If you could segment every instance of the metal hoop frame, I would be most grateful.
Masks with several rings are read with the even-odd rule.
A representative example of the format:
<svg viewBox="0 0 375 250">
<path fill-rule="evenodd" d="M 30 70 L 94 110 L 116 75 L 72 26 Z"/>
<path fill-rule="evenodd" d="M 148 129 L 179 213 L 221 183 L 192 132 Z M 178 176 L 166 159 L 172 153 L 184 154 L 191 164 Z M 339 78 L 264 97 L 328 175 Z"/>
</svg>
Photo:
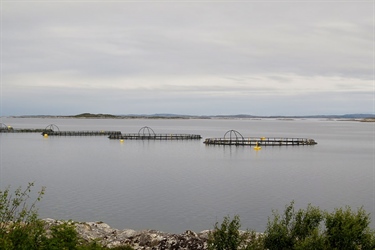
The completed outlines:
<svg viewBox="0 0 375 250">
<path fill-rule="evenodd" d="M 49 130 L 55 132 L 56 131 L 60 132 L 60 130 L 58 126 L 54 124 L 51 124 L 47 126 L 44 130 Z"/>
<path fill-rule="evenodd" d="M 2 130 L 8 129 L 8 126 L 6 124 L 2 123 L 0 123 L 0 129 L 4 129 Z"/>
<path fill-rule="evenodd" d="M 224 135 L 224 139 L 227 139 L 227 135 L 229 134 L 229 140 L 240 140 L 238 139 L 244 140 L 244 136 L 243 138 L 242 134 L 235 130 L 231 130 L 227 131 Z"/>
<path fill-rule="evenodd" d="M 153 129 L 147 126 L 144 126 L 146 127 L 142 127 L 138 132 L 138 135 L 146 135 L 150 136 L 151 135 L 155 136 L 156 135 Z"/>
</svg>

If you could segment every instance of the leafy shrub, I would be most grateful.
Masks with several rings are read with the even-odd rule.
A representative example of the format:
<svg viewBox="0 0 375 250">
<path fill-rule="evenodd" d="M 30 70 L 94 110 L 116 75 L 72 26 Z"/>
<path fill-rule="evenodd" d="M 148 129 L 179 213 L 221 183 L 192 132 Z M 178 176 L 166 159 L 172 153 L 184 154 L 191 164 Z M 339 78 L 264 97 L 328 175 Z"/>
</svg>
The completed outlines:
<svg viewBox="0 0 375 250">
<path fill-rule="evenodd" d="M 29 207 L 27 203 L 30 197 L 31 189 L 34 185 L 34 183 L 28 183 L 28 185 L 23 191 L 20 187 L 15 190 L 14 194 L 10 193 L 9 187 L 2 191 L 0 189 L 0 230 L 6 228 L 9 222 L 22 222 L 26 223 L 36 221 L 37 219 L 37 215 L 36 202 L 40 201 L 45 191 L 45 187 L 42 187 L 41 191 L 38 192 L 38 196 L 35 201 L 33 201 Z"/>
<path fill-rule="evenodd" d="M 362 207 L 355 213 L 348 206 L 344 209 L 337 209 L 332 213 L 327 213 L 325 227 L 326 225 L 326 234 L 327 240 L 329 244 L 332 248 L 352 250 L 350 249 L 373 249 L 374 245 L 374 237 L 373 233 L 369 229 L 370 220 L 370 216 L 364 211 Z"/>
<path fill-rule="evenodd" d="M 291 249 L 295 246 L 302 243 L 305 239 L 309 237 L 314 233 L 315 237 L 318 232 L 319 226 L 323 219 L 323 215 L 319 208 L 314 207 L 309 204 L 306 210 L 301 209 L 295 212 L 294 207 L 294 202 L 291 202 L 291 204 L 287 206 L 282 217 L 274 211 L 273 212 L 274 217 L 272 221 L 269 219 L 266 231 L 265 232 L 265 247 L 271 249 Z"/>
<path fill-rule="evenodd" d="M 38 218 L 36 204 L 43 197 L 45 190 L 43 186 L 36 199 L 29 204 L 31 189 L 35 184 L 30 182 L 24 190 L 20 187 L 11 194 L 9 187 L 2 191 L 0 189 L 0 249 L 3 250 L 98 250 L 107 249 L 95 241 L 88 243 L 84 242 L 79 236 L 74 224 L 70 221 L 57 225 L 51 226 L 48 231 L 44 222 Z M 131 246 L 120 246 L 112 249 L 119 250 L 132 250 Z"/>
<path fill-rule="evenodd" d="M 45 189 L 43 186 L 37 197 L 29 206 L 28 201 L 30 197 L 31 189 L 34 185 L 33 183 L 29 183 L 25 189 L 18 188 L 11 194 L 9 187 L 2 191 L 0 189 L 0 249 L 38 249 L 42 243 L 43 224 L 37 217 L 36 201 L 40 201 L 44 193 Z"/>
<path fill-rule="evenodd" d="M 213 232 L 209 233 L 208 244 L 208 249 L 225 250 L 237 250 L 244 242 L 246 238 L 246 234 L 242 235 L 240 234 L 239 229 L 241 226 L 239 216 L 235 215 L 231 221 L 229 216 L 224 217 L 224 219 L 220 227 L 218 226 L 218 222 L 216 222 Z"/>
<path fill-rule="evenodd" d="M 355 249 L 375 249 L 375 240 L 374 233 L 369 229 L 370 219 L 369 214 L 366 214 L 362 207 L 357 212 L 353 212 L 349 207 L 337 209 L 333 213 L 323 212 L 318 208 L 309 205 L 305 211 L 301 209 L 295 212 L 294 207 L 294 201 L 286 208 L 282 218 L 278 213 L 273 212 L 274 217 L 272 221 L 269 219 L 266 231 L 264 237 L 264 245 L 266 249 L 313 249 L 317 250 L 322 249 L 344 249 L 348 250 Z M 324 228 L 321 227 L 324 222 Z"/>
<path fill-rule="evenodd" d="M 254 231 L 251 231 L 247 232 L 247 237 L 244 250 L 263 250 L 265 249 L 264 242 L 264 235 L 262 234 L 257 233 Z"/>
<path fill-rule="evenodd" d="M 80 239 L 73 223 L 69 222 L 63 222 L 63 223 L 59 225 L 55 225 L 50 228 L 50 233 L 45 236 L 43 241 L 45 250 L 46 249 L 54 250 L 65 249 L 77 249 L 77 245 L 78 247 L 82 242 Z"/>
<path fill-rule="evenodd" d="M 43 243 L 43 238 L 42 236 L 44 232 L 44 224 L 40 221 L 35 221 L 26 223 L 19 222 L 11 223 L 7 224 L 10 225 L 4 230 L 0 232 L 0 249 L 40 249 Z"/>
<path fill-rule="evenodd" d="M 306 209 L 295 210 L 293 200 L 281 215 L 273 210 L 273 218 L 268 220 L 267 227 L 263 235 L 248 231 L 241 235 L 238 230 L 241 227 L 238 215 L 231 222 L 229 217 L 225 217 L 220 227 L 217 222 L 213 231 L 209 236 L 208 245 L 209 249 L 229 249 L 262 250 L 267 249 L 271 250 L 276 249 L 317 250 L 343 249 L 348 250 L 365 250 L 375 249 L 375 233 L 369 228 L 370 220 L 370 216 L 361 208 L 356 211 L 352 211 L 350 207 L 340 208 L 331 213 L 325 211 L 321 211 L 318 207 L 314 207 L 309 204 Z"/>
</svg>

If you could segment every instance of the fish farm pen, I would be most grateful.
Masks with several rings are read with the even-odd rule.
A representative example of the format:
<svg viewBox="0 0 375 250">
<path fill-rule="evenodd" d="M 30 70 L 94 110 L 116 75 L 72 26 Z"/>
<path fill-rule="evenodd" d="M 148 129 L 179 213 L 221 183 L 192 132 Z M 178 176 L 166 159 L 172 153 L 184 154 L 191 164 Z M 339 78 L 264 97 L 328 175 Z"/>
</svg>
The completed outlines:
<svg viewBox="0 0 375 250">
<path fill-rule="evenodd" d="M 309 145 L 314 145 L 318 143 L 315 140 L 306 138 L 281 138 L 251 137 L 244 137 L 238 132 L 234 130 L 230 130 L 226 132 L 223 138 L 209 138 L 205 139 L 204 144 L 209 145 L 224 145 L 247 146 L 288 146 Z"/>
<path fill-rule="evenodd" d="M 0 129 L 0 133 L 41 133 L 44 137 L 53 136 L 108 136 L 109 139 L 130 140 L 199 140 L 203 138 L 199 135 L 189 134 L 157 134 L 149 127 L 142 127 L 137 133 L 131 134 L 122 134 L 121 131 L 103 131 L 105 130 L 97 131 L 61 131 L 57 125 L 53 124 L 48 125 L 45 129 L 15 129 L 10 126 L 4 125 L 6 124 L 1 124 Z"/>
<path fill-rule="evenodd" d="M 46 128 L 42 129 L 16 129 L 10 126 L 8 126 L 2 123 L 0 127 L 0 133 L 40 133 L 44 136 L 106 136 L 117 135 L 121 135 L 121 131 L 66 131 L 60 131 L 60 130 L 57 125 L 53 124 L 48 125 Z"/>
<path fill-rule="evenodd" d="M 111 135 L 107 138 L 111 139 L 130 140 L 199 140 L 203 138 L 199 135 L 187 134 L 159 134 L 149 135 L 129 134 L 122 134 L 118 135 Z"/>
<path fill-rule="evenodd" d="M 56 125 L 52 124 L 43 129 L 15 129 L 2 123 L 0 125 L 0 133 L 41 133 L 44 137 L 53 136 L 108 136 L 109 139 L 121 140 L 199 140 L 203 138 L 199 135 L 193 134 L 157 134 L 149 127 L 143 127 L 136 133 L 130 133 L 122 134 L 121 131 L 61 131 Z M 307 138 L 287 138 L 275 137 L 271 138 L 261 137 L 243 137 L 238 131 L 230 130 L 225 133 L 223 138 L 207 138 L 203 143 L 207 145 L 224 145 L 247 146 L 253 146 L 256 148 L 260 149 L 260 146 L 287 146 L 310 145 L 314 145 L 318 143 L 313 139 Z"/>
<path fill-rule="evenodd" d="M 121 132 L 119 131 L 44 131 L 43 130 L 42 135 L 47 136 L 104 136 L 121 135 Z"/>
<path fill-rule="evenodd" d="M 6 129 L 0 128 L 0 133 L 41 133 L 45 131 L 44 129 L 16 129 L 10 128 L 12 129 Z"/>
<path fill-rule="evenodd" d="M 55 124 L 51 124 L 47 126 L 42 133 L 42 135 L 46 137 L 47 136 L 108 136 L 112 135 L 121 134 L 121 132 L 119 131 L 102 131 L 104 130 L 98 131 L 60 131 L 60 130 Z"/>
<path fill-rule="evenodd" d="M 189 134 L 156 134 L 151 128 L 146 126 L 146 127 L 141 128 L 138 132 L 139 133 L 127 134 L 115 134 L 111 135 L 108 137 L 109 139 L 128 140 L 199 140 L 203 138 L 199 135 Z"/>
</svg>

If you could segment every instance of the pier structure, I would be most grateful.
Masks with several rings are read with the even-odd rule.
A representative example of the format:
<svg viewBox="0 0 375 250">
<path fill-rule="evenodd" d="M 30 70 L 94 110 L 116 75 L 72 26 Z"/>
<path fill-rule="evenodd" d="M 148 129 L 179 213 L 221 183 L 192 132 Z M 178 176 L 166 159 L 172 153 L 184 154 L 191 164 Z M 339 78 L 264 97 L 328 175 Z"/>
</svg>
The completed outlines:
<svg viewBox="0 0 375 250">
<path fill-rule="evenodd" d="M 109 139 L 128 140 L 199 140 L 203 138 L 199 135 L 189 134 L 156 134 L 152 128 L 145 126 L 140 129 L 137 133 L 123 134 L 119 134 L 111 135 L 108 137 Z"/>
<path fill-rule="evenodd" d="M 314 139 L 304 138 L 292 138 L 270 137 L 243 137 L 242 134 L 234 130 L 230 130 L 225 133 L 223 138 L 206 138 L 203 144 L 210 145 L 224 145 L 247 146 L 287 146 L 310 145 L 314 145 L 318 143 Z"/>
</svg>

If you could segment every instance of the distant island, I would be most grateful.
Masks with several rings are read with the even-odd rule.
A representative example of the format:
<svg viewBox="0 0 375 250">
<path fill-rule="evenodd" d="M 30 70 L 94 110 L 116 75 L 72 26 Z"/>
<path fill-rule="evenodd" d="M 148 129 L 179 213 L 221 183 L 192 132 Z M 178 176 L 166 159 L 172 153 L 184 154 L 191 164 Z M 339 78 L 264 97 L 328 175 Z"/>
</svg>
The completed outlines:
<svg viewBox="0 0 375 250">
<path fill-rule="evenodd" d="M 375 114 L 355 114 L 333 115 L 318 115 L 296 116 L 262 116 L 242 114 L 232 115 L 192 115 L 170 114 L 153 114 L 149 115 L 145 114 L 130 114 L 124 115 L 102 114 L 82 113 L 77 115 L 34 115 L 12 116 L 10 117 L 21 118 L 66 118 L 89 119 L 267 119 L 267 118 L 284 120 L 303 119 L 307 118 L 324 119 L 338 119 L 351 120 L 365 122 L 375 122 Z"/>
<path fill-rule="evenodd" d="M 70 116 L 68 117 L 75 118 L 112 118 L 110 119 L 114 118 L 118 118 L 117 117 L 116 115 L 108 114 L 95 114 L 87 113 L 83 113 L 81 114 L 76 115 L 72 116 Z"/>
</svg>

